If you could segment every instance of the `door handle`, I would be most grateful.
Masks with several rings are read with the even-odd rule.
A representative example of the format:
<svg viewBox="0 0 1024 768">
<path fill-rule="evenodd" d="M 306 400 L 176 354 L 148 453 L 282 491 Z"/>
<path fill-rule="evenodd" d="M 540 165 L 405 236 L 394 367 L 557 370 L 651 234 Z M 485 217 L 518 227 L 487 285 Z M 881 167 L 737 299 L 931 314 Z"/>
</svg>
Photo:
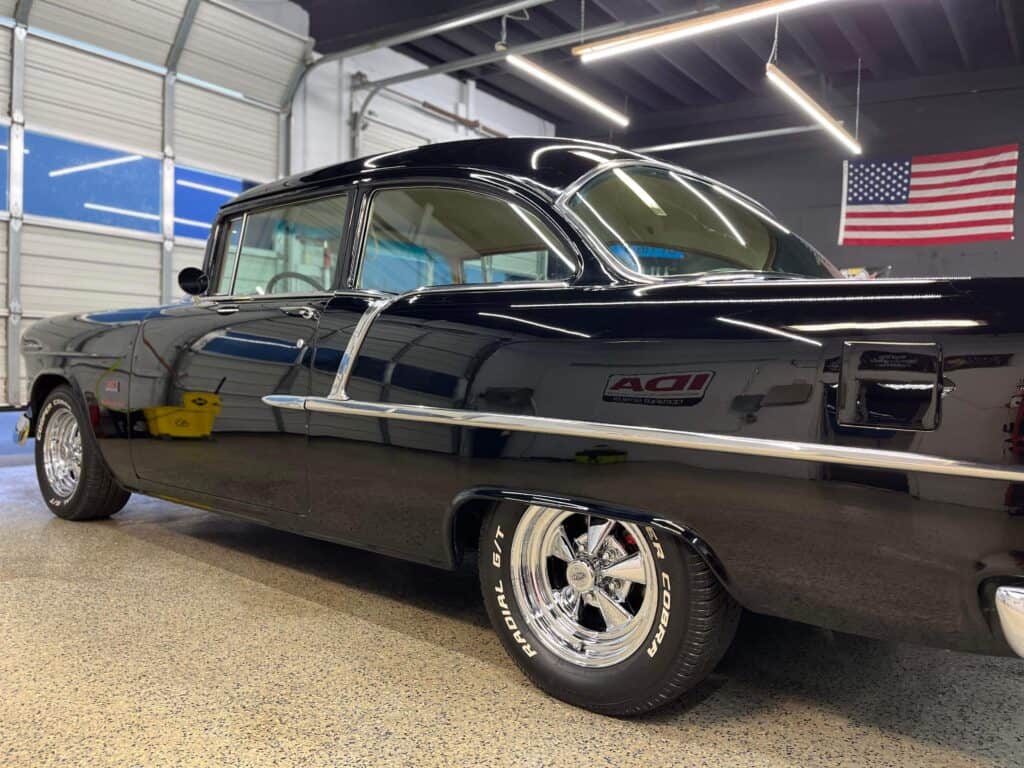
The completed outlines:
<svg viewBox="0 0 1024 768">
<path fill-rule="evenodd" d="M 236 313 L 240 310 L 238 305 L 222 305 L 216 307 L 215 310 L 218 314 L 224 315 L 228 315 Z"/>
<path fill-rule="evenodd" d="M 317 318 L 319 314 L 315 308 L 308 306 L 282 306 L 279 310 L 286 315 L 294 317 L 298 317 L 307 320 L 312 320 Z"/>
<path fill-rule="evenodd" d="M 928 343 L 844 342 L 837 408 L 838 423 L 842 426 L 895 430 L 927 431 L 936 429 L 939 425 L 941 400 L 944 387 L 942 354 L 940 344 Z"/>
</svg>

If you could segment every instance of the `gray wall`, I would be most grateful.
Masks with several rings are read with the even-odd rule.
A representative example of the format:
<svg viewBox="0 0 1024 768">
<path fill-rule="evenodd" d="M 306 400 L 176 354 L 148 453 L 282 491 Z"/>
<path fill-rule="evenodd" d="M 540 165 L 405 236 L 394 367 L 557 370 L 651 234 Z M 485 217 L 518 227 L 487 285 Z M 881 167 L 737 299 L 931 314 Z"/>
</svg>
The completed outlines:
<svg viewBox="0 0 1024 768">
<path fill-rule="evenodd" d="M 825 134 L 812 134 L 686 150 L 663 155 L 667 159 L 727 182 L 765 203 L 786 224 L 808 239 L 840 267 L 893 265 L 895 276 L 956 275 L 991 276 L 1024 276 L 1024 205 L 1018 195 L 1015 241 L 927 247 L 841 247 L 837 245 L 842 187 L 842 161 L 849 156 Z M 864 106 L 862 134 L 866 158 L 954 152 L 1024 141 L 1024 90 L 1010 82 L 988 91 L 947 95 L 912 94 L 892 100 L 880 100 Z M 720 135 L 760 129 L 732 122 L 713 130 L 703 126 L 702 135 Z M 788 121 L 773 125 L 805 125 L 806 119 L 794 113 Z"/>
</svg>

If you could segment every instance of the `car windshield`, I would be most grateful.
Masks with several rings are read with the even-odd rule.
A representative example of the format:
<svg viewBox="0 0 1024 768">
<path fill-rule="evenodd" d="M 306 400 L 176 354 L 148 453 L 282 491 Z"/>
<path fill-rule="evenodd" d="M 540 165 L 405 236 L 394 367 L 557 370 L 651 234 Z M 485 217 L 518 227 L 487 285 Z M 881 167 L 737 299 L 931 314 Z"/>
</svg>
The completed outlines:
<svg viewBox="0 0 1024 768">
<path fill-rule="evenodd" d="M 839 273 L 817 250 L 778 222 L 768 212 L 724 186 L 663 167 L 637 165 L 607 169 L 583 185 L 568 201 L 568 205 L 612 256 L 633 272 L 659 278 L 720 272 L 751 271 L 821 278 L 841 277 Z"/>
</svg>

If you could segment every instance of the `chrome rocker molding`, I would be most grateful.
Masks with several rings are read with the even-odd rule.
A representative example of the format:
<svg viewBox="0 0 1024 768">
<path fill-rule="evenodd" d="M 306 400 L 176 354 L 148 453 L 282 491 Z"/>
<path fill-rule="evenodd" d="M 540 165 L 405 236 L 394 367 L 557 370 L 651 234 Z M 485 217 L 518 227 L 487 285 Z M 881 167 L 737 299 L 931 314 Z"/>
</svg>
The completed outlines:
<svg viewBox="0 0 1024 768">
<path fill-rule="evenodd" d="M 997 589 L 995 599 L 996 607 L 1003 633 L 1012 650 L 1024 659 L 1024 588 L 1004 586 Z"/>
<path fill-rule="evenodd" d="M 454 427 L 483 428 L 642 444 L 682 449 L 854 466 L 1024 483 L 1024 470 L 937 457 L 924 454 L 692 432 L 533 416 L 450 409 L 428 406 L 356 401 L 342 398 L 302 397 L 286 395 L 268 395 L 262 401 L 272 407 L 325 413 L 447 425 Z"/>
</svg>

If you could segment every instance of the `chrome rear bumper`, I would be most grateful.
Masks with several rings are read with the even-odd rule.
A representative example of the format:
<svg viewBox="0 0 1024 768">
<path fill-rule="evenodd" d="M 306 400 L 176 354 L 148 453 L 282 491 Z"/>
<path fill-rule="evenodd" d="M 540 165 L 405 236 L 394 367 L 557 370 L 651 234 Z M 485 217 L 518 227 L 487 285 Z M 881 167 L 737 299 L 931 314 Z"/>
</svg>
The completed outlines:
<svg viewBox="0 0 1024 768">
<path fill-rule="evenodd" d="M 995 602 L 1003 633 L 1012 650 L 1019 656 L 1024 657 L 1024 587 L 1017 587 L 1003 586 L 996 589 Z"/>
</svg>

